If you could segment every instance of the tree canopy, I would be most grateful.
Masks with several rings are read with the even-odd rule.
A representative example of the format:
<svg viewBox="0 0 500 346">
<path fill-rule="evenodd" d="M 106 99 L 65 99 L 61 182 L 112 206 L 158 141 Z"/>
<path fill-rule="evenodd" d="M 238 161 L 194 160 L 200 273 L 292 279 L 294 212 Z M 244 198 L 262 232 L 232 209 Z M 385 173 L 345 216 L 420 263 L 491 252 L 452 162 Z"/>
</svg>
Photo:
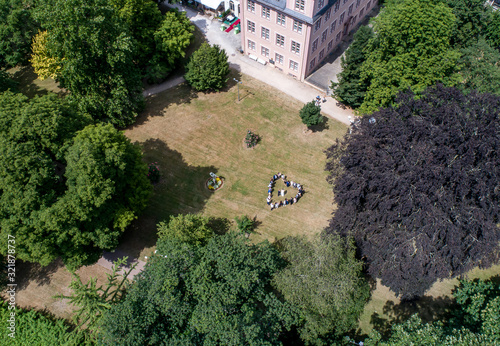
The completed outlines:
<svg viewBox="0 0 500 346">
<path fill-rule="evenodd" d="M 159 239 L 174 239 L 194 245 L 203 245 L 219 230 L 217 226 L 213 221 L 213 218 L 203 216 L 195 214 L 182 214 L 170 217 L 168 223 L 165 222 L 161 222 L 157 225 L 158 229 L 158 235 Z"/>
<path fill-rule="evenodd" d="M 325 120 L 321 114 L 321 107 L 316 105 L 314 100 L 305 104 L 300 111 L 299 114 L 303 123 L 309 128 L 312 126 L 318 125 Z"/>
<path fill-rule="evenodd" d="M 139 110 L 143 107 L 142 84 L 139 70 L 133 60 L 134 47 L 133 40 L 128 33 L 126 25 L 122 19 L 115 14 L 116 9 L 105 0 L 48 0 L 41 3 L 36 12 L 41 23 L 43 29 L 47 30 L 46 47 L 49 56 L 62 64 L 57 76 L 62 86 L 70 91 L 69 98 L 74 101 L 82 112 L 91 114 L 94 119 L 109 122 L 115 125 L 123 127 L 133 123 Z"/>
<path fill-rule="evenodd" d="M 288 266 L 276 274 L 274 280 L 276 286 L 287 301 L 295 305 L 300 312 L 304 322 L 299 328 L 301 339 L 308 344 L 324 344 L 322 338 L 331 334 L 339 336 L 356 327 L 358 318 L 369 296 L 369 286 L 362 273 L 362 262 L 356 259 L 356 249 L 352 239 L 347 240 L 335 235 L 315 236 L 313 240 L 309 241 L 303 237 L 289 237 L 280 241 L 281 252 L 284 259 L 288 262 Z"/>
<path fill-rule="evenodd" d="M 181 242 L 176 239 L 159 240 L 156 256 L 151 257 L 143 271 L 123 300 L 112 308 L 103 318 L 101 333 L 103 344 L 121 344 L 126 345 L 149 344 L 180 344 L 267 345 L 276 344 L 282 330 L 290 327 L 296 317 L 290 306 L 280 301 L 270 287 L 271 276 L 282 266 L 278 252 L 268 243 L 252 245 L 247 242 L 244 236 L 233 233 L 213 236 L 205 246 L 196 246 Z"/>
<path fill-rule="evenodd" d="M 405 299 L 422 295 L 437 279 L 458 275 L 475 266 L 486 267 L 498 260 L 500 195 L 499 179 L 500 169 L 500 125 L 498 114 L 500 107 L 500 97 L 489 94 L 470 93 L 465 95 L 455 88 L 446 88 L 440 85 L 429 89 L 417 100 L 411 92 L 402 93 L 396 101 L 397 105 L 366 116 L 353 128 L 353 132 L 327 150 L 329 178 L 334 185 L 335 200 L 338 206 L 327 232 L 354 236 L 361 256 L 368 261 L 368 272 Z"/>
<path fill-rule="evenodd" d="M 28 100 L 25 96 L 5 92 L 0 97 L 0 210 L 1 246 L 5 250 L 7 234 L 16 236 L 16 253 L 19 259 L 37 262 L 46 265 L 59 256 L 71 267 L 96 262 L 103 249 L 115 248 L 119 237 L 125 228 L 145 206 L 151 187 L 146 175 L 147 167 L 142 162 L 140 149 L 132 144 L 125 136 L 110 125 L 89 125 L 89 119 L 82 116 L 63 100 L 53 94 Z"/>
<path fill-rule="evenodd" d="M 186 67 L 185 79 L 194 89 L 199 91 L 204 90 L 219 90 L 225 87 L 228 79 L 226 78 L 229 73 L 229 67 L 227 53 L 217 45 L 211 46 L 207 43 L 203 43 L 199 49 L 193 53 Z"/>
</svg>

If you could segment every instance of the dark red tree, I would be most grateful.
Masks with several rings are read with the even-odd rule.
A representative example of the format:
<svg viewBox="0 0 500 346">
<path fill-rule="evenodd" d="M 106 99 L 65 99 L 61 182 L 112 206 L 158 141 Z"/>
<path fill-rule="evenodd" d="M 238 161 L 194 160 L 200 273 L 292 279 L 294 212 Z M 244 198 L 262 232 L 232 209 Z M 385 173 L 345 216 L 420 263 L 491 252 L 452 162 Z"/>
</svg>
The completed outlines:
<svg viewBox="0 0 500 346">
<path fill-rule="evenodd" d="M 498 261 L 500 236 L 499 220 L 500 200 L 500 97 L 489 94 L 463 94 L 457 89 L 438 86 L 427 90 L 418 101 L 411 92 L 399 94 L 397 105 L 363 117 L 350 134 L 327 150 L 329 179 L 334 186 L 335 201 L 338 207 L 327 231 L 354 236 L 361 256 L 367 261 L 369 274 L 377 277 L 405 300 L 420 296 L 438 279 L 457 276 L 476 266 L 486 267 Z"/>
</svg>

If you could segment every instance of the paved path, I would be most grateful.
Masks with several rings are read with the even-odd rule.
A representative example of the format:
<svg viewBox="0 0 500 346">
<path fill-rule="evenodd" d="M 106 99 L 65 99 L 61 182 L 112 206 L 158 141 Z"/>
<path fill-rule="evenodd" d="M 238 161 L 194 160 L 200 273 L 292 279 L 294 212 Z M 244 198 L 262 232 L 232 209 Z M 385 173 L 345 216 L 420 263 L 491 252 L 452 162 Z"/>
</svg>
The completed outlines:
<svg viewBox="0 0 500 346">
<path fill-rule="evenodd" d="M 112 271 L 113 264 L 117 259 L 122 258 L 128 256 L 127 265 L 123 267 L 119 272 L 121 275 L 125 271 L 131 268 L 133 264 L 137 263 L 136 267 L 132 270 L 130 274 L 130 278 L 133 278 L 143 270 L 146 262 L 136 259 L 132 259 L 126 254 L 118 250 L 112 252 L 104 252 L 103 256 L 98 260 L 97 264 Z"/>
</svg>

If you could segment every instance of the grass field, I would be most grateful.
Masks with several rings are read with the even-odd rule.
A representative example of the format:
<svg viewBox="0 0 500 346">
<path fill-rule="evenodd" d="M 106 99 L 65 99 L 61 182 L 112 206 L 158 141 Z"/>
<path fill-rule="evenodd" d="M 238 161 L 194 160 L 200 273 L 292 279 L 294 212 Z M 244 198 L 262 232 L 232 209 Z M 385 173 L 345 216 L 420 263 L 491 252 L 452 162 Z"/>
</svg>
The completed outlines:
<svg viewBox="0 0 500 346">
<path fill-rule="evenodd" d="M 244 81 L 240 89 L 241 102 L 237 102 L 237 88 L 233 85 L 219 93 L 195 93 L 185 84 L 151 97 L 148 101 L 146 110 L 135 125 L 125 131 L 128 138 L 141 145 L 147 162 L 158 162 L 162 176 L 161 182 L 155 187 L 154 193 L 146 210 L 126 234 L 121 250 L 140 256 L 147 255 L 156 243 L 156 223 L 179 213 L 197 213 L 230 219 L 245 214 L 257 220 L 259 225 L 251 240 L 258 241 L 266 239 L 271 241 L 288 235 L 309 234 L 319 231 L 326 226 L 333 210 L 333 195 L 326 179 L 324 150 L 347 131 L 345 125 L 334 121 L 328 121 L 325 127 L 315 132 L 307 131 L 298 115 L 302 104 L 247 76 L 236 76 L 233 71 L 230 80 L 236 77 Z M 266 203 L 267 186 L 272 175 L 282 171 L 290 179 L 304 185 L 306 193 L 297 205 L 271 211 Z M 223 188 L 213 193 L 206 189 L 205 184 L 211 171 L 225 178 Z M 263 139 L 254 149 L 247 149 L 243 142 L 247 129 L 254 131 Z M 288 196 L 295 195 L 295 190 L 288 189 Z"/>
</svg>

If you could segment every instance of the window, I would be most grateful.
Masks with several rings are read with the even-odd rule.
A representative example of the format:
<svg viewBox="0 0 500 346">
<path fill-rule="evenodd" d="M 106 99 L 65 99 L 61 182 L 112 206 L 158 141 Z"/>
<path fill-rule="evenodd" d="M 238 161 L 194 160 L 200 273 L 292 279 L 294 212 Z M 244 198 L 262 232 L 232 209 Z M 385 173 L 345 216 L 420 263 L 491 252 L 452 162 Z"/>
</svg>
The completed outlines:
<svg viewBox="0 0 500 346">
<path fill-rule="evenodd" d="M 248 1 L 247 6 L 248 11 L 254 13 L 255 13 L 255 2 L 253 1 Z"/>
<path fill-rule="evenodd" d="M 340 39 L 341 35 L 342 32 L 338 32 L 340 33 L 337 33 L 335 40 L 337 43 Z"/>
<path fill-rule="evenodd" d="M 357 19 L 357 15 L 355 15 L 352 20 L 351 23 L 354 24 L 355 23 Z"/>
<path fill-rule="evenodd" d="M 348 9 L 348 15 L 349 17 L 352 13 L 353 9 L 353 4 L 351 4 Z"/>
<path fill-rule="evenodd" d="M 319 56 L 318 60 L 321 61 L 323 58 L 325 53 L 325 49 L 322 49 L 319 54 Z"/>
<path fill-rule="evenodd" d="M 359 14 L 360 18 L 362 17 L 364 12 L 364 8 L 361 9 Z"/>
<path fill-rule="evenodd" d="M 264 39 L 269 40 L 269 38 L 270 30 L 264 27 L 262 27 L 261 32 L 261 37 Z"/>
<path fill-rule="evenodd" d="M 368 1 L 366 8 L 368 9 L 371 5 L 371 1 L 372 0 Z"/>
<path fill-rule="evenodd" d="M 283 55 L 281 55 L 277 53 L 275 55 L 275 59 L 276 63 L 278 63 L 282 65 L 283 65 L 284 61 L 284 59 Z"/>
<path fill-rule="evenodd" d="M 339 10 L 340 4 L 340 0 L 335 3 L 334 12 L 335 13 Z"/>
<path fill-rule="evenodd" d="M 315 27 L 314 32 L 315 32 L 321 27 L 321 23 L 322 19 L 320 17 L 316 23 L 315 22 Z"/>
<path fill-rule="evenodd" d="M 342 2 L 343 5 L 346 4 L 347 0 L 343 0 L 343 4 Z"/>
<path fill-rule="evenodd" d="M 329 20 L 331 16 L 331 8 L 327 10 L 325 16 L 325 22 Z"/>
<path fill-rule="evenodd" d="M 333 21 L 330 28 L 330 32 L 331 34 L 335 31 L 336 27 L 337 20 Z"/>
<path fill-rule="evenodd" d="M 235 10 L 234 2 L 232 1 L 230 1 L 229 4 L 230 10 L 233 11 Z"/>
<path fill-rule="evenodd" d="M 262 9 L 262 17 L 268 19 L 270 19 L 270 9 L 266 7 L 263 6 Z"/>
<path fill-rule="evenodd" d="M 316 58 L 313 58 L 310 63 L 310 69 L 312 70 L 313 68 L 316 64 Z"/>
<path fill-rule="evenodd" d="M 295 10 L 302 11 L 303 13 L 305 6 L 305 0 L 295 0 Z"/>
<path fill-rule="evenodd" d="M 321 43 L 325 42 L 327 37 L 328 31 L 328 29 L 327 29 L 322 33 L 321 42 Z"/>
<path fill-rule="evenodd" d="M 290 60 L 289 68 L 294 71 L 298 71 L 298 63 L 294 61 Z"/>
<path fill-rule="evenodd" d="M 318 3 L 318 10 L 322 8 L 324 5 L 324 0 L 319 0 Z"/>
<path fill-rule="evenodd" d="M 313 52 L 317 49 L 318 45 L 318 39 L 317 39 L 313 42 L 312 47 L 312 52 Z"/>
<path fill-rule="evenodd" d="M 285 18 L 286 18 L 284 14 L 278 13 L 277 16 L 277 24 L 284 26 L 286 26 L 286 22 Z"/>
<path fill-rule="evenodd" d="M 360 0 L 357 0 L 356 3 L 356 8 L 358 8 L 360 3 Z"/>
<path fill-rule="evenodd" d="M 300 54 L 300 43 L 293 41 L 291 43 L 291 51 L 297 54 Z"/>
<path fill-rule="evenodd" d="M 333 47 L 333 38 L 328 44 L 327 49 L 328 51 L 332 49 Z"/>
<path fill-rule="evenodd" d="M 255 23 L 251 21 L 247 21 L 248 31 L 254 33 L 255 33 Z"/>
<path fill-rule="evenodd" d="M 276 45 L 281 46 L 279 47 L 283 47 L 284 45 L 285 37 L 279 34 L 276 34 Z"/>
<path fill-rule="evenodd" d="M 339 21 L 340 26 L 342 23 L 343 23 L 345 14 L 345 10 L 340 16 Z"/>
<path fill-rule="evenodd" d="M 261 54 L 266 57 L 269 57 L 269 49 L 265 47 L 262 46 L 261 49 Z"/>
<path fill-rule="evenodd" d="M 294 20 L 293 27 L 293 31 L 300 33 L 302 33 L 302 23 L 298 22 L 299 21 Z"/>
<path fill-rule="evenodd" d="M 248 48 L 255 51 L 255 42 L 250 40 L 248 40 Z"/>
</svg>

